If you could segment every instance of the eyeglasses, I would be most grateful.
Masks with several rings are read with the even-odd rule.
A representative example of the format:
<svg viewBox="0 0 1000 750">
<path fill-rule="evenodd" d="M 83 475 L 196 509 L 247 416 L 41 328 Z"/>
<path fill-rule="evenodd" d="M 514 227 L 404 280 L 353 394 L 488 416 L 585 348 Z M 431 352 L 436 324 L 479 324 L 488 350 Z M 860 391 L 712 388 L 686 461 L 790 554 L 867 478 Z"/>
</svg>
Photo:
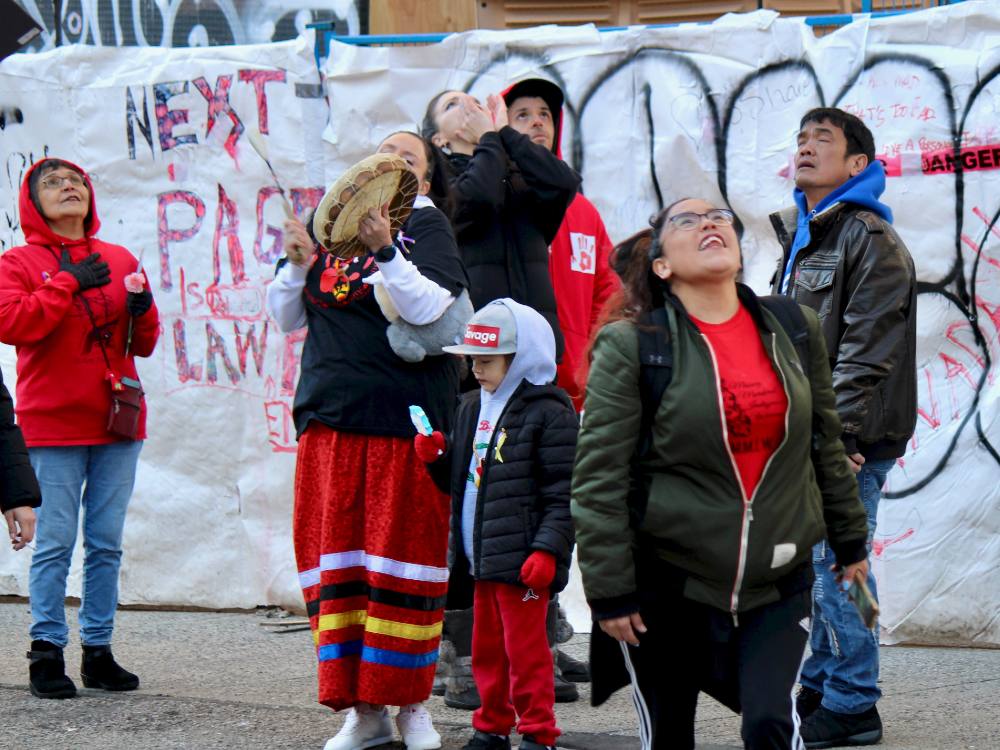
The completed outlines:
<svg viewBox="0 0 1000 750">
<path fill-rule="evenodd" d="M 667 220 L 674 225 L 677 229 L 684 231 L 690 231 L 698 228 L 701 224 L 703 218 L 707 218 L 710 222 L 725 225 L 731 225 L 734 223 L 735 215 L 733 211 L 726 209 L 712 209 L 705 213 L 687 212 L 682 212 L 671 217 Z"/>
<path fill-rule="evenodd" d="M 74 172 L 64 175 L 50 175 L 43 178 L 40 181 L 41 186 L 46 189 L 53 190 L 61 188 L 64 182 L 68 182 L 74 187 L 80 188 L 85 186 L 85 181 L 83 177 Z"/>
</svg>

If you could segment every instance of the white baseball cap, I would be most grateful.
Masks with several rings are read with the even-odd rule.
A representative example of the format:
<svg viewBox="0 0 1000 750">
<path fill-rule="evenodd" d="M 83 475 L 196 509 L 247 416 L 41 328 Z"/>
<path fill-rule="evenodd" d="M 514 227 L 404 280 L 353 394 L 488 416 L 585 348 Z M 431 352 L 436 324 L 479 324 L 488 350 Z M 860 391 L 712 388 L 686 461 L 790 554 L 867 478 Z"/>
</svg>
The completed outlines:
<svg viewBox="0 0 1000 750">
<path fill-rule="evenodd" d="M 517 352 L 517 328 L 515 316 L 501 301 L 495 301 L 490 303 L 477 312 L 469 321 L 466 327 L 461 344 L 443 347 L 443 351 L 459 355 L 482 356 L 511 354 Z"/>
</svg>

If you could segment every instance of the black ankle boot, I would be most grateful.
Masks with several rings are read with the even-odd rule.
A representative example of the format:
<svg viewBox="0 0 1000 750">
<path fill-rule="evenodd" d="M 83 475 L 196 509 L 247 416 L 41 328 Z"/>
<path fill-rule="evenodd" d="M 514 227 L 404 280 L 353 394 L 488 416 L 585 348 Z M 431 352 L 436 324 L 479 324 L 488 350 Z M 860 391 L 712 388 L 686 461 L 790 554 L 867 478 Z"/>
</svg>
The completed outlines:
<svg viewBox="0 0 1000 750">
<path fill-rule="evenodd" d="M 81 675 L 85 688 L 96 688 L 111 691 L 126 691 L 138 689 L 139 684 L 139 678 L 118 665 L 113 657 L 110 646 L 90 646 L 84 645 L 81 669 Z"/>
<path fill-rule="evenodd" d="M 49 642 L 41 640 L 32 640 L 31 649 L 26 655 L 30 661 L 29 670 L 29 685 L 31 693 L 38 698 L 51 699 L 63 699 L 75 697 L 77 692 L 74 683 L 65 673 L 63 649 Z"/>
<path fill-rule="evenodd" d="M 590 682 L 590 670 L 587 662 L 576 659 L 565 652 L 557 649 L 556 654 L 556 663 L 562 673 L 565 680 L 577 683 L 585 683 Z"/>
</svg>

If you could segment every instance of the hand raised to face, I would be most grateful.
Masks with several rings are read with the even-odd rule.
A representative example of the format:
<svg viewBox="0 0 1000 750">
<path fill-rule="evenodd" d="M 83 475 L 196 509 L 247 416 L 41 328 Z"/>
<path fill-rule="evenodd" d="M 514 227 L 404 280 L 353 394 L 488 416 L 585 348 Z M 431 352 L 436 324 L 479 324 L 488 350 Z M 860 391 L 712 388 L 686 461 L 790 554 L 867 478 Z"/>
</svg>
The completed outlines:
<svg viewBox="0 0 1000 750">
<path fill-rule="evenodd" d="M 502 96 L 495 94 L 490 94 L 487 99 L 487 105 L 491 114 L 495 130 L 499 131 L 503 127 L 509 124 L 508 112 L 506 103 Z"/>
<path fill-rule="evenodd" d="M 478 144 L 483 134 L 496 130 L 491 113 L 479 103 L 471 100 L 466 100 L 462 102 L 463 118 L 458 129 L 458 136 L 469 143 Z"/>
</svg>

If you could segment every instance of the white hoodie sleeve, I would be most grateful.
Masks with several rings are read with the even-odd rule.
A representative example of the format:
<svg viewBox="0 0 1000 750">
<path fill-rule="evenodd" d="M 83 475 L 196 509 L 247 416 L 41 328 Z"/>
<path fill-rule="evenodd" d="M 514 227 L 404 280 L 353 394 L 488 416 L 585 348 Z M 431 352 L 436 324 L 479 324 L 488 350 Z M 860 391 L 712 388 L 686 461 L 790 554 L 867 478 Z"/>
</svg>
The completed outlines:
<svg viewBox="0 0 1000 750">
<path fill-rule="evenodd" d="M 306 326 L 306 311 L 302 296 L 309 269 L 287 262 L 280 268 L 271 284 L 267 288 L 266 297 L 268 310 L 277 323 L 282 332 L 287 333 Z"/>
<path fill-rule="evenodd" d="M 425 325 L 436 321 L 445 311 L 454 299 L 453 295 L 435 282 L 422 275 L 416 266 L 398 250 L 391 261 L 379 263 L 379 272 L 366 278 L 365 283 L 381 284 L 404 320 L 413 325 Z"/>
</svg>

